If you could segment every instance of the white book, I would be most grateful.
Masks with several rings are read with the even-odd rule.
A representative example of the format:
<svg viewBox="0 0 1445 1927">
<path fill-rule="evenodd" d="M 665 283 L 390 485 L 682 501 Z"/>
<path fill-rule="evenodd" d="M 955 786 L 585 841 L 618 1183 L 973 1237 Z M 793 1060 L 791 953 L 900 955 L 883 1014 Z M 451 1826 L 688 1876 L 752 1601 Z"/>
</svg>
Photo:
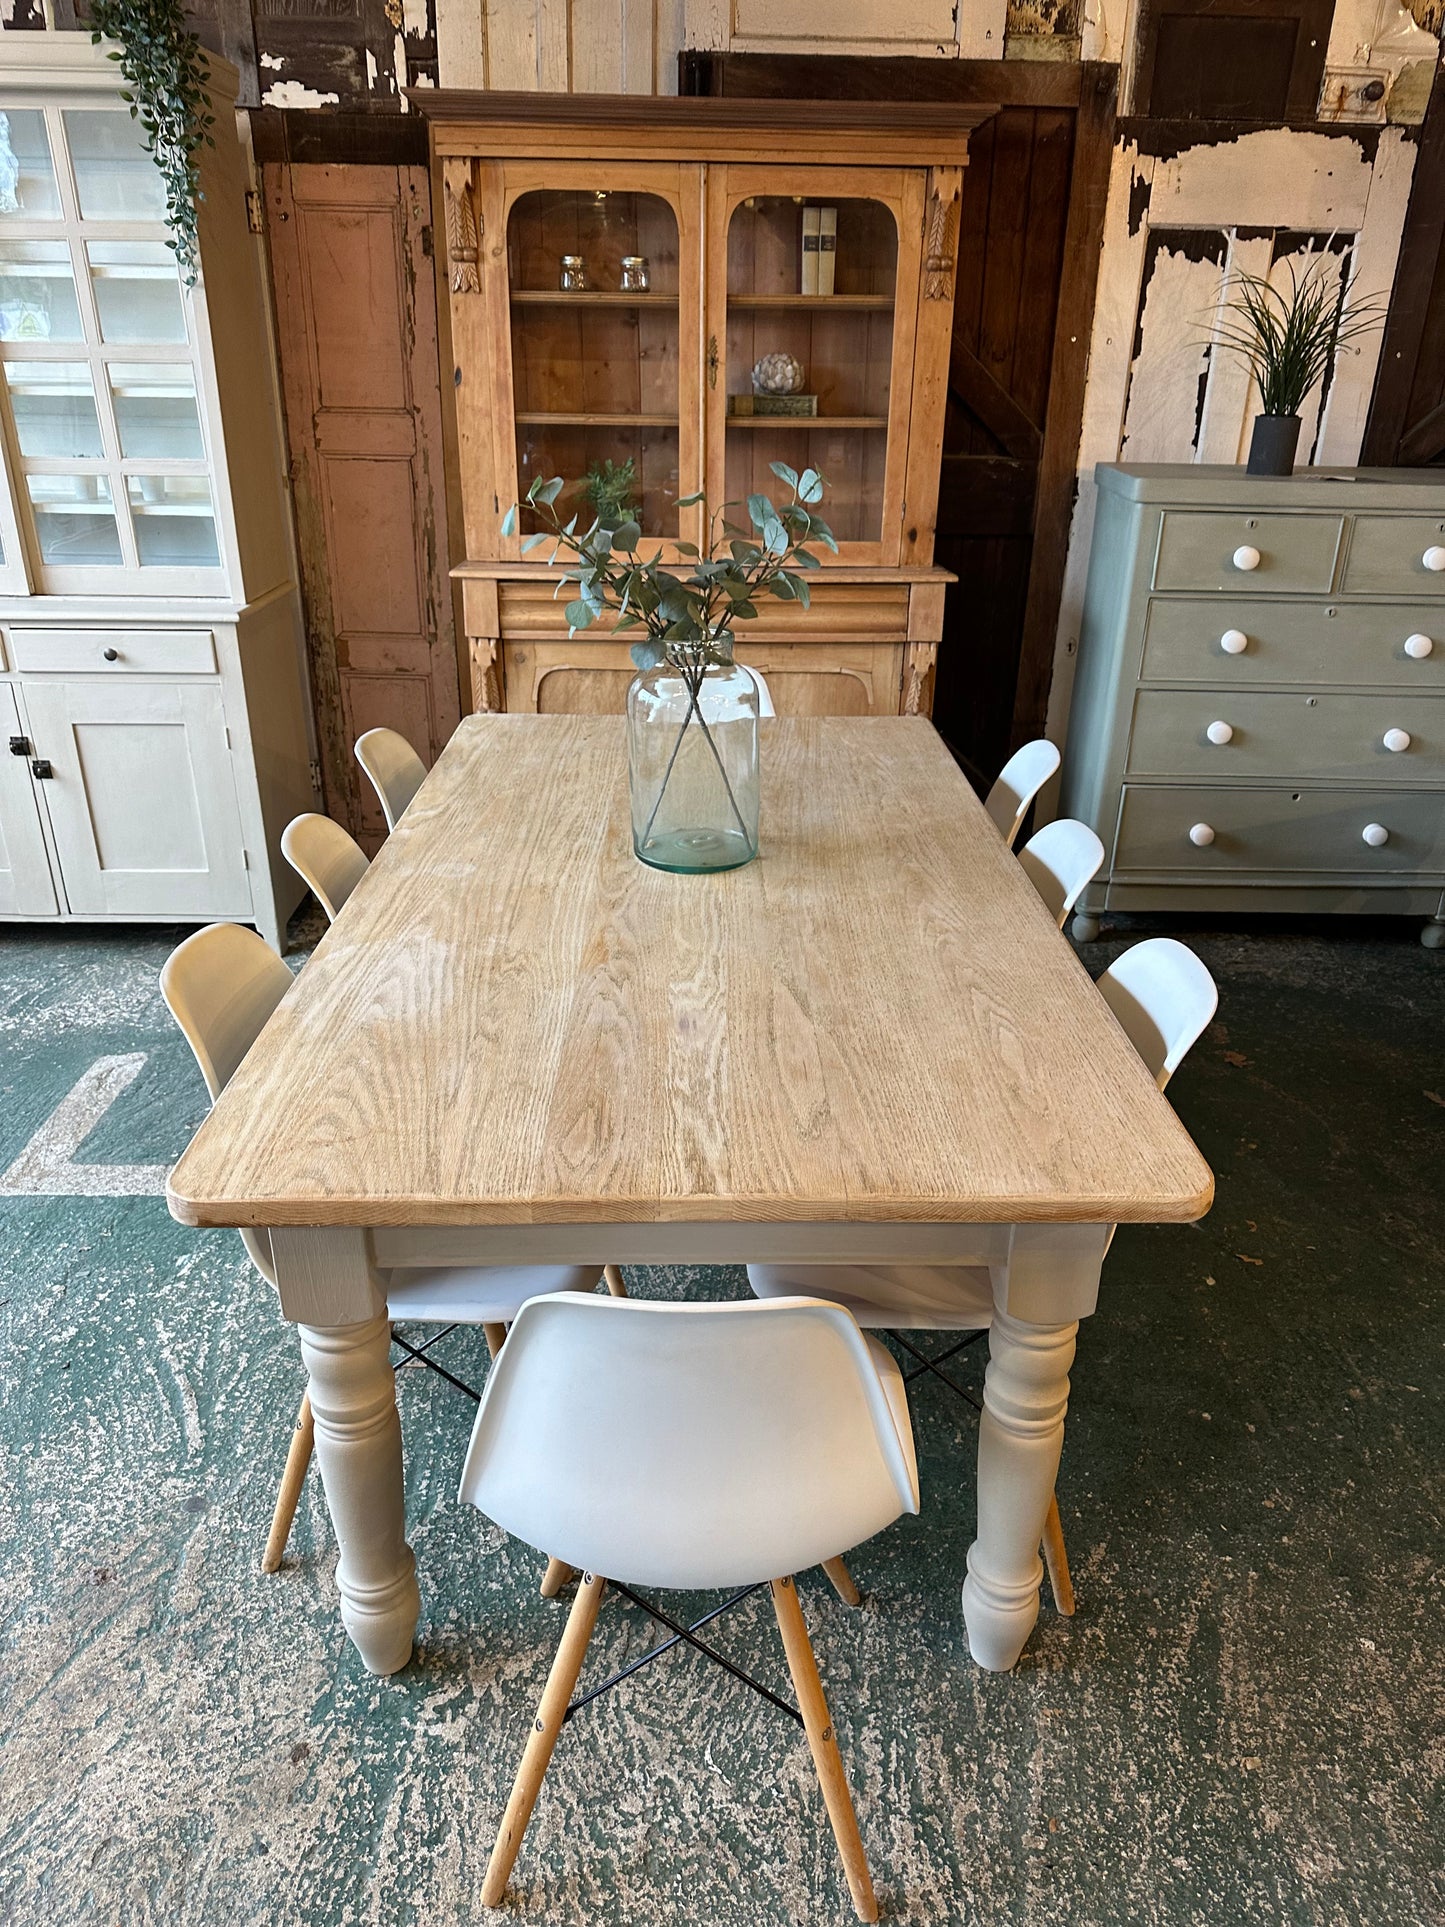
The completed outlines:
<svg viewBox="0 0 1445 1927">
<path fill-rule="evenodd" d="M 817 274 L 817 291 L 820 296 L 832 296 L 835 291 L 837 211 L 836 206 L 826 206 L 820 209 L 818 269 Z"/>
<path fill-rule="evenodd" d="M 800 293 L 806 296 L 819 294 L 819 272 L 820 218 L 822 210 L 815 206 L 804 206 L 803 211 L 802 237 L 801 278 Z"/>
</svg>

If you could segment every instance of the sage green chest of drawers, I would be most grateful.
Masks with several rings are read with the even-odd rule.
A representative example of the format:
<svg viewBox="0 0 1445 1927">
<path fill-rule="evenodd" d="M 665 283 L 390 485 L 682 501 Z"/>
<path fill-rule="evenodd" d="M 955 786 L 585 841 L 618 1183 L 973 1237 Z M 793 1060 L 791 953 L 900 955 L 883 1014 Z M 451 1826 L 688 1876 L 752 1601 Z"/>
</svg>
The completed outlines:
<svg viewBox="0 0 1445 1927">
<path fill-rule="evenodd" d="M 1105 865 L 1080 902 L 1073 933 L 1085 941 L 1097 935 L 1100 912 L 1194 909 L 1424 914 L 1423 942 L 1445 945 L 1445 475 L 1425 470 L 1309 470 L 1284 478 L 1253 477 L 1234 467 L 1100 465 L 1097 511 L 1061 795 L 1062 812 L 1092 824 L 1106 847 Z"/>
</svg>

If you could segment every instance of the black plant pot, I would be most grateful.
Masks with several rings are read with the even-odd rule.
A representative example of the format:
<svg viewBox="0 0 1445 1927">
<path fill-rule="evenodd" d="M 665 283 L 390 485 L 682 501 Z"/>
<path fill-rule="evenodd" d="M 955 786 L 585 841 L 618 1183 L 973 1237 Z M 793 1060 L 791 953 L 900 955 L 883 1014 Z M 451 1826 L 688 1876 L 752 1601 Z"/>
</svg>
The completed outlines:
<svg viewBox="0 0 1445 1927">
<path fill-rule="evenodd" d="M 1293 471 L 1302 419 L 1294 414 L 1283 416 L 1260 415 L 1254 420 L 1247 472 L 1254 475 L 1290 475 Z"/>
</svg>

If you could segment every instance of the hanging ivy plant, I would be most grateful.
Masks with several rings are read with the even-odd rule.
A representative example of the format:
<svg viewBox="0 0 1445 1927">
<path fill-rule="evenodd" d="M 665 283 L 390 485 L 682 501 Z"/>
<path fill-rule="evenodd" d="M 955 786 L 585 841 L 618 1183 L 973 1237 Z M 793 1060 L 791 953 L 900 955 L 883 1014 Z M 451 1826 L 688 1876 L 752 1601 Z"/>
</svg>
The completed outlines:
<svg viewBox="0 0 1445 1927">
<path fill-rule="evenodd" d="M 198 272 L 197 203 L 202 199 L 197 156 L 202 145 L 214 145 L 205 58 L 198 38 L 187 28 L 180 0 L 90 0 L 88 12 L 95 43 L 108 38 L 120 44 L 108 57 L 119 62 L 128 87 L 120 94 L 146 133 L 146 144 L 164 177 L 170 242 L 187 285 L 195 285 Z"/>
</svg>

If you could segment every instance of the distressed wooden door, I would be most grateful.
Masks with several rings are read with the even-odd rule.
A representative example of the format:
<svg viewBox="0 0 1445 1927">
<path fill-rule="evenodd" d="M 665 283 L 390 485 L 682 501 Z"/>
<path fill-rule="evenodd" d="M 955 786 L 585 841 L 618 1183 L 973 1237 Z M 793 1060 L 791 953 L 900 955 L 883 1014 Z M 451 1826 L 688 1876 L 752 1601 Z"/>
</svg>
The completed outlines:
<svg viewBox="0 0 1445 1927">
<path fill-rule="evenodd" d="M 263 170 L 282 379 L 326 810 L 373 849 L 384 835 L 385 821 L 351 753 L 357 736 L 380 724 L 398 730 L 430 765 L 460 720 L 459 680 L 448 575 L 429 187 L 425 168 L 360 165 L 269 164 Z"/>
</svg>

